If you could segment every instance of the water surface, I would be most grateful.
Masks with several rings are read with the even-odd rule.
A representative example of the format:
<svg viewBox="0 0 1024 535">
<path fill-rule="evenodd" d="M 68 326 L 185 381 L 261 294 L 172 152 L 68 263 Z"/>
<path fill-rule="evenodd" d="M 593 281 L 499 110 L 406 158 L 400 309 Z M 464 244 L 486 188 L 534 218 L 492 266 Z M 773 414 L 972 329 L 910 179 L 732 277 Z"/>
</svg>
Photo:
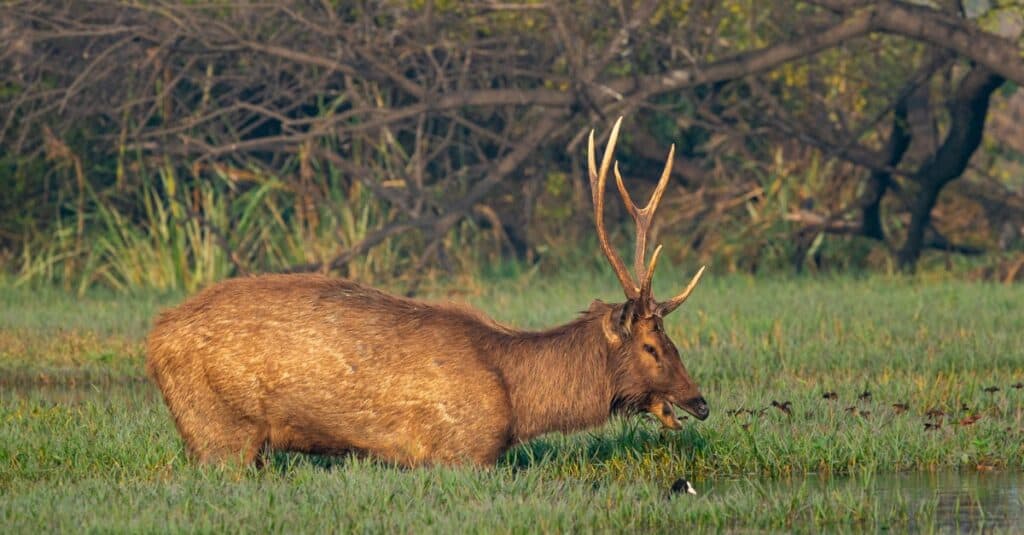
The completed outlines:
<svg viewBox="0 0 1024 535">
<path fill-rule="evenodd" d="M 875 495 L 884 502 L 903 502 L 911 516 L 909 523 L 912 531 L 932 531 L 968 533 L 983 531 L 1024 531 L 1024 471 L 994 471 L 982 472 L 972 471 L 913 472 L 834 477 L 809 476 L 768 480 L 703 481 L 696 485 L 698 489 L 709 494 L 724 494 L 732 492 L 735 487 L 752 487 L 767 496 L 783 496 L 818 493 L 841 493 L 852 496 Z"/>
</svg>

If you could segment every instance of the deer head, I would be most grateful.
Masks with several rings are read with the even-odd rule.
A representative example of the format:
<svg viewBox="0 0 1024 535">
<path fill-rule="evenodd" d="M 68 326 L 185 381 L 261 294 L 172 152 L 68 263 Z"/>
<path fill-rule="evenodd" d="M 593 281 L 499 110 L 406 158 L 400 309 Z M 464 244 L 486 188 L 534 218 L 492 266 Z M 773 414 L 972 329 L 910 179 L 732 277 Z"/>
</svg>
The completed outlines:
<svg viewBox="0 0 1024 535">
<path fill-rule="evenodd" d="M 680 424 L 669 404 L 676 405 L 701 420 L 706 419 L 709 412 L 707 404 L 681 361 L 677 348 L 665 332 L 663 318 L 678 308 L 690 296 L 704 272 L 703 266 L 680 294 L 666 301 L 658 302 L 652 293 L 652 278 L 661 249 L 660 245 L 655 248 L 648 263 L 646 259 L 647 235 L 654 215 L 669 180 L 674 156 L 674 144 L 670 149 L 663 172 L 647 205 L 641 208 L 634 203 L 624 184 L 616 161 L 614 171 L 618 190 L 636 226 L 636 241 L 634 259 L 635 281 L 609 241 L 603 222 L 604 196 L 607 174 L 611 164 L 622 117 L 614 125 L 608 140 L 599 170 L 595 163 L 594 130 L 590 133 L 588 145 L 588 168 L 595 212 L 595 222 L 601 249 L 611 265 L 625 292 L 626 302 L 609 307 L 604 330 L 617 362 L 616 398 L 632 409 L 649 411 L 668 428 L 679 428 Z"/>
</svg>

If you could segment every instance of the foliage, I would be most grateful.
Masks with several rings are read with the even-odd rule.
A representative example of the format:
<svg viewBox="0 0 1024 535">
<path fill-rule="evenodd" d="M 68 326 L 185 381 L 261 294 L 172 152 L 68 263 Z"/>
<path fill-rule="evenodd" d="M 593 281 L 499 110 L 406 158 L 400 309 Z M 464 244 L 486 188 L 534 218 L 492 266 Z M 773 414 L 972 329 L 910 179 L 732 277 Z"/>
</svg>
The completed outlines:
<svg viewBox="0 0 1024 535">
<path fill-rule="evenodd" d="M 333 2 L 270 4 L 11 2 L 0 5 L 0 262 L 23 281 L 58 281 L 68 287 L 193 288 L 213 279 L 253 270 L 328 270 L 370 278 L 447 269 L 472 257 L 514 256 L 528 261 L 578 254 L 563 250 L 590 232 L 584 148 L 586 131 L 597 126 L 599 138 L 615 115 L 628 115 L 619 160 L 638 191 L 658 175 L 668 144 L 677 143 L 675 183 L 667 201 L 699 221 L 674 216 L 659 224 L 675 258 L 714 259 L 727 270 L 887 267 L 895 260 L 911 268 L 924 251 L 1019 256 L 1024 217 L 1019 177 L 1018 85 L 1024 78 L 1019 42 L 1002 37 L 1023 12 L 1013 4 L 928 5 L 904 2 L 737 2 L 710 2 L 545 3 L 386 2 L 360 5 Z M 955 123 L 977 101 L 991 97 L 993 111 Z M 911 138 L 909 150 L 887 150 L 898 129 Z M 951 135 L 984 127 L 985 145 Z M 865 230 L 871 208 L 879 208 L 881 234 Z M 940 156 L 956 165 L 927 167 Z M 972 92 L 967 80 L 988 79 Z"/>
</svg>

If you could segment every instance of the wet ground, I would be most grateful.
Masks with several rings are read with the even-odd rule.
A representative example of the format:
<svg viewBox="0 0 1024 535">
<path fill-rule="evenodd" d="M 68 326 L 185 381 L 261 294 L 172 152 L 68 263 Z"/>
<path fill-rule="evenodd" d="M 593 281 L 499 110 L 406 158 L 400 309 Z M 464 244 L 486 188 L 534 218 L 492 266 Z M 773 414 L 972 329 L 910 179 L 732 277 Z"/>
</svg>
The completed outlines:
<svg viewBox="0 0 1024 535">
<path fill-rule="evenodd" d="M 767 480 L 702 481 L 696 484 L 699 491 L 710 493 L 728 493 L 735 486 L 758 487 L 757 491 L 774 496 L 803 493 L 846 492 L 854 494 L 862 490 L 880 497 L 906 503 L 913 516 L 910 520 L 911 530 L 971 533 L 982 531 L 1024 531 L 1024 473 L 1017 471 L 943 471 L 934 473 L 920 472 L 834 477 L 809 476 Z"/>
<path fill-rule="evenodd" d="M 908 521 L 912 531 L 970 532 L 989 531 L 1024 532 L 1024 472 L 1015 470 L 965 471 L 914 472 L 823 477 L 813 474 L 799 477 L 770 479 L 729 479 L 693 481 L 698 493 L 709 496 L 753 492 L 767 497 L 805 496 L 821 493 L 841 493 L 856 496 L 874 496 L 904 503 L 912 516 Z M 28 382 L 0 382 L 0 404 L 19 400 L 46 406 L 61 405 L 74 406 L 86 403 L 97 403 L 112 407 L 161 403 L 158 391 L 143 376 L 111 382 L 65 382 L 48 385 Z"/>
</svg>

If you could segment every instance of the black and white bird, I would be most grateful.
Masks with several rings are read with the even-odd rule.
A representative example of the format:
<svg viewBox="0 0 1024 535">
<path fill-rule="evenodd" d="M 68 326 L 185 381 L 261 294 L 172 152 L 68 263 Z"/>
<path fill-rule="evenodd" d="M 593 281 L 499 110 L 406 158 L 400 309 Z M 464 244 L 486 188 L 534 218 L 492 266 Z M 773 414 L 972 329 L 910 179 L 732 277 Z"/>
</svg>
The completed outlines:
<svg viewBox="0 0 1024 535">
<path fill-rule="evenodd" d="M 698 494 L 689 481 L 684 478 L 678 478 L 673 484 L 670 491 L 674 494 L 680 494 L 684 493 L 694 495 Z"/>
</svg>

